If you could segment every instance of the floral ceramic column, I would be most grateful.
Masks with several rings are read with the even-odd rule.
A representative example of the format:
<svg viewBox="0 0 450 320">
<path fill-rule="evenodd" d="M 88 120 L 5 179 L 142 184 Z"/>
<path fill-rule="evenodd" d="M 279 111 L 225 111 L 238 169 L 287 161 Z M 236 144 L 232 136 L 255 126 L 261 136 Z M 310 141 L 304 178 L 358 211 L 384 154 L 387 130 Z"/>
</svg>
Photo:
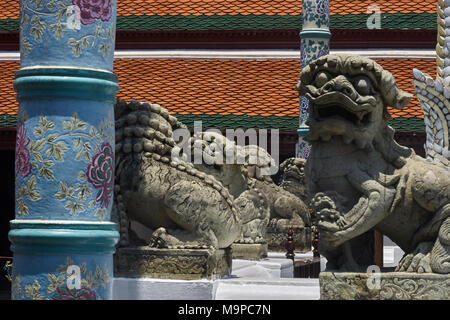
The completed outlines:
<svg viewBox="0 0 450 320">
<path fill-rule="evenodd" d="M 14 254 L 12 288 L 12 299 L 112 299 L 112 257 L 118 237 L 117 226 L 110 221 L 114 178 L 114 109 L 115 95 L 118 89 L 117 78 L 112 72 L 115 37 L 116 9 L 116 0 L 21 0 L 20 15 L 20 38 L 21 68 L 16 74 L 15 86 L 19 108 L 17 129 L 15 173 L 16 177 L 15 193 L 16 197 L 15 220 L 11 221 L 11 229 L 9 236 Z"/>
<path fill-rule="evenodd" d="M 329 0 L 302 0 L 302 14 L 303 18 L 302 29 L 300 33 L 301 43 L 301 68 L 305 67 L 312 61 L 320 57 L 329 53 L 329 39 L 331 35 L 329 31 Z M 299 135 L 299 141 L 297 147 L 297 157 L 306 159 L 309 156 L 310 146 L 303 138 L 308 132 L 308 128 L 305 122 L 308 117 L 308 110 L 309 102 L 306 97 L 300 96 L 300 111 L 298 135 Z"/>
</svg>

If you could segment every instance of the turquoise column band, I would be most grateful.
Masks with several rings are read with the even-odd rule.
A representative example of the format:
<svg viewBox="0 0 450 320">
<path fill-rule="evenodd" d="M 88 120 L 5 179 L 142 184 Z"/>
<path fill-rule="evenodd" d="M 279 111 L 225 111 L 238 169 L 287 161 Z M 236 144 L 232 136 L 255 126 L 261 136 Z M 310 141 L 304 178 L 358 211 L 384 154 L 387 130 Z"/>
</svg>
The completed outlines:
<svg viewBox="0 0 450 320">
<path fill-rule="evenodd" d="M 301 127 L 303 128 L 298 128 L 297 131 L 299 137 L 304 137 L 308 134 L 309 130 L 309 128 L 307 127 Z"/>
<path fill-rule="evenodd" d="M 315 30 L 313 29 L 309 29 L 307 30 L 302 30 L 300 33 L 300 37 L 303 38 L 316 38 L 329 39 L 331 36 L 331 32 L 326 30 L 320 29 Z"/>
<path fill-rule="evenodd" d="M 65 68 L 37 68 L 33 69 L 23 69 L 17 72 L 14 87 L 17 93 L 18 102 L 29 99 L 38 99 L 59 98 L 78 99 L 115 103 L 115 96 L 118 90 L 117 76 L 112 73 L 94 70 L 88 70 Z"/>
<path fill-rule="evenodd" d="M 86 223 L 74 221 L 64 221 L 40 222 L 17 220 L 10 221 L 11 229 L 9 233 L 9 238 L 11 242 L 11 250 L 15 253 L 50 254 L 62 253 L 91 254 L 113 254 L 115 251 L 115 245 L 118 241 L 119 235 L 116 224 L 111 222 Z"/>
</svg>

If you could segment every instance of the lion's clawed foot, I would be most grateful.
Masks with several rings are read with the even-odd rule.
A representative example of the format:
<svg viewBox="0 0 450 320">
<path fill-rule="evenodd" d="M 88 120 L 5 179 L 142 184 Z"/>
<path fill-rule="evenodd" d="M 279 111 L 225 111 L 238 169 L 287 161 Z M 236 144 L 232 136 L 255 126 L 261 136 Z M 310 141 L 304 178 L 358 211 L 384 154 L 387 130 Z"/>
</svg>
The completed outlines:
<svg viewBox="0 0 450 320">
<path fill-rule="evenodd" d="M 182 242 L 180 241 L 176 238 L 168 234 L 165 228 L 161 227 L 159 228 L 153 232 L 149 245 L 150 247 L 159 248 L 167 248 L 182 245 Z"/>
<path fill-rule="evenodd" d="M 430 250 L 431 252 L 432 243 L 425 242 L 420 244 L 413 253 L 408 254 L 403 257 L 399 263 L 399 264 L 395 270 L 397 272 L 407 272 L 428 273 L 432 273 L 431 264 L 431 255 Z"/>
</svg>

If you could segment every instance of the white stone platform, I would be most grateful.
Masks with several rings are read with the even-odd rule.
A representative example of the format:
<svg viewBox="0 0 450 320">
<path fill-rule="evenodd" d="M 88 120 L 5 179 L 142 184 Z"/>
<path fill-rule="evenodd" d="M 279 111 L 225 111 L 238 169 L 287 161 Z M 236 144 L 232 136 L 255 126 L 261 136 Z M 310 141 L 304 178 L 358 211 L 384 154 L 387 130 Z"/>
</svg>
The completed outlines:
<svg viewBox="0 0 450 320">
<path fill-rule="evenodd" d="M 305 279 L 293 278 L 293 263 L 281 253 L 269 253 L 268 257 L 259 261 L 254 261 L 234 259 L 232 275 L 227 278 L 212 280 L 177 280 L 142 278 L 114 278 L 113 289 L 113 299 L 118 300 L 222 300 L 241 300 L 246 299 L 269 300 L 288 300 L 319 299 L 320 293 L 318 279 Z M 296 259 L 300 259 L 312 257 L 312 253 L 303 255 L 296 254 Z"/>
</svg>

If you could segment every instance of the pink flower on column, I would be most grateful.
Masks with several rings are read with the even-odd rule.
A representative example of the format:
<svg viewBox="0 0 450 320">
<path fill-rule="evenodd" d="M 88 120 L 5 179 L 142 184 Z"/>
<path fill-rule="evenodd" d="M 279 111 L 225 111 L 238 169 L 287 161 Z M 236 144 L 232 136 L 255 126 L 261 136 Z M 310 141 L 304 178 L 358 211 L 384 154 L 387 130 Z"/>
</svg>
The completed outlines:
<svg viewBox="0 0 450 320">
<path fill-rule="evenodd" d="M 101 208 L 106 208 L 109 206 L 111 198 L 113 193 L 114 173 L 114 156 L 112 146 L 108 143 L 103 143 L 101 147 L 99 152 L 94 156 L 91 164 L 89 164 L 86 172 L 87 180 L 92 184 L 94 188 L 99 189 L 99 190 L 96 196 L 96 201 L 100 203 Z"/>
<path fill-rule="evenodd" d="M 94 291 L 87 288 L 73 289 L 69 289 L 66 284 L 66 286 L 65 287 L 61 287 L 57 288 L 57 293 L 53 296 L 52 300 L 98 300 Z"/>
<path fill-rule="evenodd" d="M 81 23 L 85 25 L 94 23 L 96 19 L 100 19 L 103 21 L 108 21 L 111 17 L 112 9 L 111 4 L 111 0 L 72 0 L 73 4 L 79 7 L 80 11 Z"/>
<path fill-rule="evenodd" d="M 30 139 L 26 137 L 26 129 L 23 122 L 19 120 L 17 127 L 16 149 L 15 152 L 15 177 L 19 174 L 23 177 L 27 177 L 30 174 L 31 170 L 30 155 L 27 147 L 30 141 Z"/>
</svg>

